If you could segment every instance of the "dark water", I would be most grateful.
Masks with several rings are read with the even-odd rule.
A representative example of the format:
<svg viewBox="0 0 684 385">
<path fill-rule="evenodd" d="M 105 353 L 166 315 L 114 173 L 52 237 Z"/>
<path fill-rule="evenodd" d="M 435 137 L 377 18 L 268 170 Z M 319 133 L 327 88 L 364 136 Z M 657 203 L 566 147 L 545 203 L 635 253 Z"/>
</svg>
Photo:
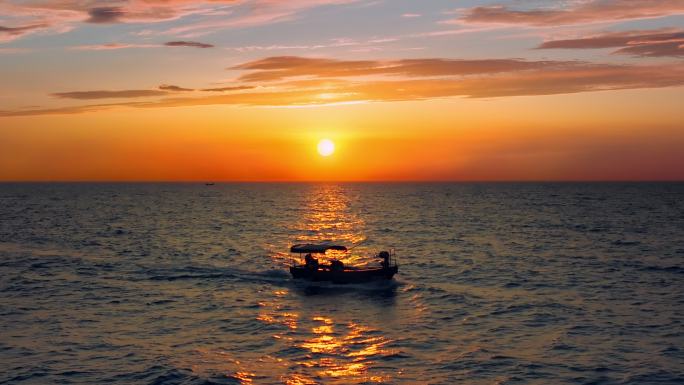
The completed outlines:
<svg viewBox="0 0 684 385">
<path fill-rule="evenodd" d="M 193 184 L 0 184 L 0 383 L 235 384 L 346 384 L 369 383 L 408 384 L 682 384 L 684 377 L 684 184 L 245 184 L 208 186 Z M 297 240 L 367 241 L 353 251 L 360 255 L 395 246 L 401 269 L 394 282 L 351 286 L 311 285 L 291 280 L 286 270 L 288 245 Z M 361 265 L 368 260 L 356 256 L 346 262 Z"/>
</svg>

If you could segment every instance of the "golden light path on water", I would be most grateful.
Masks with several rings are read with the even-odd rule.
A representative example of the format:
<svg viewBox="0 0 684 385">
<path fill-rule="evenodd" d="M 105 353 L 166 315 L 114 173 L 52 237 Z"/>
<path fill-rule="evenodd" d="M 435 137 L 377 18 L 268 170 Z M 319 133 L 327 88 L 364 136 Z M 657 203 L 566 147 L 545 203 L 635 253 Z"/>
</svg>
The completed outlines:
<svg viewBox="0 0 684 385">
<path fill-rule="evenodd" d="M 351 199 L 340 185 L 320 185 L 313 188 L 307 196 L 301 219 L 289 224 L 291 230 L 300 235 L 291 242 L 298 243 L 334 242 L 353 247 L 363 243 L 367 237 L 364 235 L 365 223 L 351 208 Z M 367 256 L 355 251 L 347 253 L 330 250 L 320 261 L 327 264 L 331 258 L 336 258 L 342 261 L 345 265 L 356 266 L 364 266 L 371 262 Z M 276 262 L 284 266 L 291 264 L 293 256 L 286 252 L 276 252 L 271 256 Z M 364 250 L 362 246 L 359 250 Z"/>
<path fill-rule="evenodd" d="M 332 315 L 321 314 L 310 317 L 309 336 L 302 341 L 284 336 L 277 336 L 296 347 L 305 349 L 309 352 L 297 364 L 315 374 L 327 383 L 385 382 L 390 376 L 378 376 L 368 375 L 368 367 L 374 363 L 369 358 L 377 354 L 386 353 L 383 347 L 390 341 L 382 336 L 370 336 L 371 328 L 352 322 L 347 323 L 342 330 L 336 330 L 336 323 Z M 350 246 L 366 240 L 363 232 L 365 224 L 351 209 L 350 197 L 346 195 L 340 186 L 330 185 L 317 187 L 309 196 L 302 220 L 293 226 L 300 235 L 298 242 L 314 242 L 332 241 Z M 291 329 L 298 329 L 298 317 L 296 313 L 279 312 L 276 304 L 269 314 L 264 314 L 261 319 L 265 322 L 281 322 Z M 363 256 L 332 251 L 326 254 L 327 259 L 338 258 L 348 265 L 360 266 L 367 263 Z M 303 373 L 287 375 L 286 384 L 293 385 L 314 384 L 318 382 Z M 281 291 L 274 293 L 277 299 L 285 294 Z"/>
<path fill-rule="evenodd" d="M 304 338 L 281 335 L 273 336 L 296 348 L 305 349 L 307 353 L 296 364 L 305 370 L 299 373 L 288 374 L 284 379 L 286 384 L 293 385 L 316 384 L 321 380 L 325 383 L 343 383 L 384 382 L 389 380 L 389 376 L 368 375 L 368 369 L 373 363 L 371 358 L 375 355 L 387 353 L 383 347 L 390 341 L 381 335 L 370 335 L 372 328 L 350 321 L 339 330 L 340 326 L 329 313 L 310 316 L 307 321 L 309 328 L 301 333 Z M 348 246 L 357 244 L 365 239 L 363 231 L 366 223 L 351 210 L 350 197 L 346 195 L 339 185 L 320 186 L 310 192 L 302 219 L 293 225 L 297 233 L 301 234 L 296 242 L 311 242 L 334 241 Z M 264 322 L 277 322 L 287 326 L 291 330 L 297 330 L 300 323 L 299 314 L 280 310 L 277 298 L 282 298 L 288 292 L 281 290 L 275 292 L 274 302 L 265 305 L 259 319 Z M 359 255 L 328 252 L 327 258 L 338 258 L 346 264 L 358 266 L 369 262 Z M 312 375 L 321 379 L 317 381 Z"/>
</svg>

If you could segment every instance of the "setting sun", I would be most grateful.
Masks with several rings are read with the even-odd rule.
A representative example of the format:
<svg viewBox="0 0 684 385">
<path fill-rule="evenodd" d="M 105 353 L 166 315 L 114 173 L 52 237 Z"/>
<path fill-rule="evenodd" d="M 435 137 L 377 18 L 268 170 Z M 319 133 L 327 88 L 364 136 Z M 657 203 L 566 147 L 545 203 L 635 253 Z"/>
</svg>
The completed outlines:
<svg viewBox="0 0 684 385">
<path fill-rule="evenodd" d="M 317 147 L 318 153 L 322 156 L 329 156 L 333 154 L 335 150 L 335 146 L 333 142 L 331 140 L 327 139 L 324 139 L 320 140 Z"/>
</svg>

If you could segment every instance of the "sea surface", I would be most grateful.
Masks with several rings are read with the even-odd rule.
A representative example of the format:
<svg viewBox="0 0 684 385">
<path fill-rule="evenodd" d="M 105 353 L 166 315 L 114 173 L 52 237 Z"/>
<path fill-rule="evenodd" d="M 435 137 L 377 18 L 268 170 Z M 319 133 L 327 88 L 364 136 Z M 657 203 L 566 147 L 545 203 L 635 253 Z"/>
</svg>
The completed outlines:
<svg viewBox="0 0 684 385">
<path fill-rule="evenodd" d="M 684 383 L 684 184 L 679 183 L 305 184 L 0 184 L 0 384 L 10 384 L 680 384 Z M 292 243 L 334 239 L 354 248 L 346 264 L 378 265 L 372 254 L 394 247 L 400 272 L 391 282 L 351 285 L 315 284 L 292 280 L 287 270 Z"/>
</svg>

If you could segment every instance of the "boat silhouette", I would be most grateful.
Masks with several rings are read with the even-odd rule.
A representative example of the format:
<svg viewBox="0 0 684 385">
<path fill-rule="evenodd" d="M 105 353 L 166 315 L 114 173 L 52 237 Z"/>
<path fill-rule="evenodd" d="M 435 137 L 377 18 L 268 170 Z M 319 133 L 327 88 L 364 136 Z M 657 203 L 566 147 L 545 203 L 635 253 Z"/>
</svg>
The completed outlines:
<svg viewBox="0 0 684 385">
<path fill-rule="evenodd" d="M 329 281 L 335 283 L 360 283 L 381 280 L 390 280 L 398 271 L 398 266 L 394 250 L 386 251 L 382 251 L 375 256 L 382 260 L 379 267 L 361 267 L 345 266 L 343 262 L 336 258 L 332 259 L 328 264 L 320 263 L 315 256 L 324 256 L 328 250 L 332 250 L 347 253 L 348 249 L 342 245 L 323 243 L 325 244 L 299 244 L 293 245 L 289 252 L 299 254 L 300 259 L 304 254 L 303 263 L 299 263 L 293 262 L 289 269 L 294 279 L 304 279 L 312 281 Z"/>
</svg>

